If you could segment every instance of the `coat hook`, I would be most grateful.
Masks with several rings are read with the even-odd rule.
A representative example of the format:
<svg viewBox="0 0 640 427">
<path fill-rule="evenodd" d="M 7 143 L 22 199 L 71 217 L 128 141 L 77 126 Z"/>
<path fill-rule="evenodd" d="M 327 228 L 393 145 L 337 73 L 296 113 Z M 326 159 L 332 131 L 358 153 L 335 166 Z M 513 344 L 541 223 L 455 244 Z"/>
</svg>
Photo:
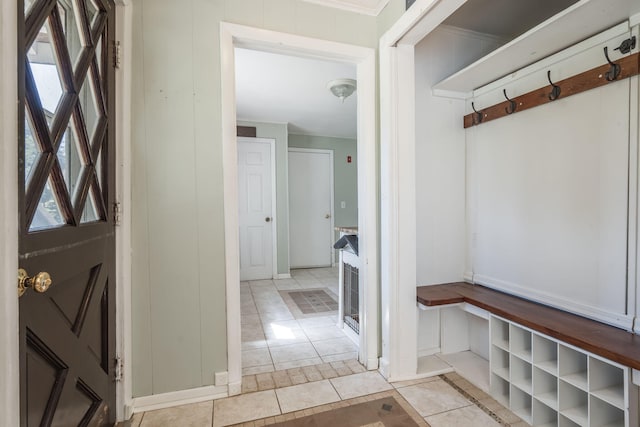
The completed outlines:
<svg viewBox="0 0 640 427">
<path fill-rule="evenodd" d="M 619 64 L 613 63 L 610 59 L 608 55 L 608 48 L 606 45 L 604 48 L 604 54 L 606 59 L 610 66 L 609 72 L 608 70 L 605 74 L 605 76 L 607 81 L 613 81 L 617 79 L 620 74 L 621 70 L 621 68 Z"/>
<path fill-rule="evenodd" d="M 517 103 L 508 97 L 506 93 L 506 89 L 503 89 L 503 92 L 504 96 L 509 103 L 510 103 L 509 107 L 506 107 L 505 110 L 507 114 L 511 114 L 515 112 L 517 107 Z"/>
<path fill-rule="evenodd" d="M 550 70 L 548 70 L 547 75 L 549 83 L 552 85 L 552 90 L 549 94 L 548 96 L 549 100 L 553 101 L 557 99 L 560 95 L 561 91 L 561 87 L 553 83 L 550 77 Z"/>
<path fill-rule="evenodd" d="M 474 102 L 472 102 L 471 105 L 474 112 L 473 120 L 473 124 L 476 125 L 480 124 L 481 123 L 483 119 L 483 115 L 482 111 L 478 112 L 475 108 Z"/>
</svg>

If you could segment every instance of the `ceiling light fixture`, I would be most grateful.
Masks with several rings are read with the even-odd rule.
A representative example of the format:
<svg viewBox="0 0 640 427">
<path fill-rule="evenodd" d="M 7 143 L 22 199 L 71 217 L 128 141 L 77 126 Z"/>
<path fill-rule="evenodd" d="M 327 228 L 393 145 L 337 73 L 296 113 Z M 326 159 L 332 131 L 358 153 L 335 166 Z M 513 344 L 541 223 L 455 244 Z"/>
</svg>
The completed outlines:
<svg viewBox="0 0 640 427">
<path fill-rule="evenodd" d="M 327 87 L 335 96 L 341 99 L 343 103 L 346 98 L 353 94 L 357 87 L 356 80 L 352 79 L 336 79 L 328 82 Z"/>
</svg>

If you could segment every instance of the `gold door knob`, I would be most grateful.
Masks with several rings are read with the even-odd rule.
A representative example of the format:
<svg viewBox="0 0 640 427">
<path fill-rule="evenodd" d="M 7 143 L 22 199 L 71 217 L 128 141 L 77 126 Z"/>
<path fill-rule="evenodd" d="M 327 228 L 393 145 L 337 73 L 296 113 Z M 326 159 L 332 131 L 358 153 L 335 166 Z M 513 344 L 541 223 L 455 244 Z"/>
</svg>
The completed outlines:
<svg viewBox="0 0 640 427">
<path fill-rule="evenodd" d="M 24 269 L 18 269 L 18 296 L 21 297 L 25 293 L 28 288 L 32 288 L 39 293 L 43 293 L 47 291 L 51 285 L 52 281 L 49 273 L 45 272 L 41 272 L 33 277 L 29 277 L 27 273 Z"/>
</svg>

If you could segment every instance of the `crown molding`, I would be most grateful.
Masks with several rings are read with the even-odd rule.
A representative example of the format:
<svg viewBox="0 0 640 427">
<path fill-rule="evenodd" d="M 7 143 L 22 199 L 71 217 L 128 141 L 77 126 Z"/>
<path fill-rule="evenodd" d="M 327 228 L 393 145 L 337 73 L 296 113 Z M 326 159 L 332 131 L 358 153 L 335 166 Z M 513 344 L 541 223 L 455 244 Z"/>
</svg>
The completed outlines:
<svg viewBox="0 0 640 427">
<path fill-rule="evenodd" d="M 388 4 L 389 0 L 303 0 L 303 1 L 320 5 L 357 13 L 373 16 L 377 16 L 384 8 Z"/>
</svg>

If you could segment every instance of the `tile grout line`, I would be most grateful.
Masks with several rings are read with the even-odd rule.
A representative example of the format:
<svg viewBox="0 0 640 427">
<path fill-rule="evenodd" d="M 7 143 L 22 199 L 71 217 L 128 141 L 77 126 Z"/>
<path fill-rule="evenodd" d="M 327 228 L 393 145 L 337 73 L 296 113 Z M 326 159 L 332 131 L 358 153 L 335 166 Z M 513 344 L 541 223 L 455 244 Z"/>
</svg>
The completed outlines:
<svg viewBox="0 0 640 427">
<path fill-rule="evenodd" d="M 456 384 L 455 382 L 446 376 L 446 374 L 442 374 L 444 375 L 439 375 L 440 378 L 452 387 L 458 392 L 462 395 L 497 422 L 503 426 L 510 427 L 511 424 L 505 421 L 493 411 L 491 410 L 483 404 L 476 398 Z"/>
</svg>

